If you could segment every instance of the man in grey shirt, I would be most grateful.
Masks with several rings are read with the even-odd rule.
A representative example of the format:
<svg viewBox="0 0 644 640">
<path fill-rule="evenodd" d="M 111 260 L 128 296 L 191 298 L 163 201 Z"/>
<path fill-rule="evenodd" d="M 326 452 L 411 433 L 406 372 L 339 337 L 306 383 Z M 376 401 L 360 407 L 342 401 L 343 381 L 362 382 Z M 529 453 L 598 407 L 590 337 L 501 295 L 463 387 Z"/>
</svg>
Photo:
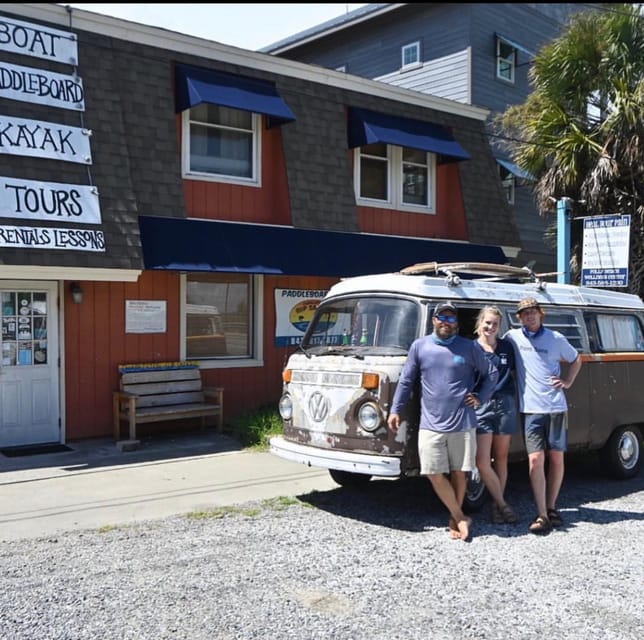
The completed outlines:
<svg viewBox="0 0 644 640">
<path fill-rule="evenodd" d="M 396 434 L 400 426 L 400 413 L 410 398 L 416 385 L 420 380 L 420 393 L 421 413 L 418 437 L 418 446 L 422 475 L 427 475 L 436 493 L 450 513 L 449 530 L 451 538 L 465 540 L 469 539 L 472 520 L 463 513 L 462 508 L 467 486 L 467 475 L 475 466 L 477 418 L 474 409 L 490 398 L 498 378 L 498 371 L 474 342 L 458 335 L 458 320 L 456 307 L 449 301 L 436 305 L 433 316 L 433 333 L 416 340 L 412 344 L 395 392 L 388 421 L 389 428 Z M 479 380 L 479 390 L 477 394 L 471 392 Z"/>
</svg>

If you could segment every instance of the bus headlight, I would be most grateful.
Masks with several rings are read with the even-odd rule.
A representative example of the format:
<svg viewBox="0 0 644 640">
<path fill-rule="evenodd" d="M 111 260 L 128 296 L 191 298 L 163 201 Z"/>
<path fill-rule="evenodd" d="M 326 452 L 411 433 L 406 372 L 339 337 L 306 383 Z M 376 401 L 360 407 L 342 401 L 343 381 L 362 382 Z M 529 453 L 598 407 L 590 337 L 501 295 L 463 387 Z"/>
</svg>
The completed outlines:
<svg viewBox="0 0 644 640">
<path fill-rule="evenodd" d="M 376 403 L 368 402 L 361 406 L 358 412 L 358 420 L 362 429 L 369 432 L 373 432 L 380 426 L 381 420 L 381 415 Z"/>
<path fill-rule="evenodd" d="M 279 405 L 279 412 L 282 419 L 286 421 L 292 419 L 293 411 L 293 405 L 292 400 L 289 394 L 285 394 L 280 398 Z"/>
</svg>

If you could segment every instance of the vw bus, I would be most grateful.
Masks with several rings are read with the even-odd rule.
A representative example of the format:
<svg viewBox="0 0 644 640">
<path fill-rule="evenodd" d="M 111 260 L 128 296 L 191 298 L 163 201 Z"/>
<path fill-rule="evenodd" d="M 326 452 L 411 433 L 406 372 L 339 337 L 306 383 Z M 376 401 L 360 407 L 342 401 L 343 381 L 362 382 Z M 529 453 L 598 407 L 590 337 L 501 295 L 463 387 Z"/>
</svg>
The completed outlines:
<svg viewBox="0 0 644 640">
<path fill-rule="evenodd" d="M 514 311 L 520 298 L 535 296 L 546 313 L 544 324 L 564 334 L 580 353 L 584 364 L 572 388 L 566 391 L 569 407 L 569 451 L 600 450 L 607 469 L 620 479 L 635 476 L 641 467 L 644 426 L 644 403 L 639 385 L 644 378 L 644 303 L 637 295 L 549 282 L 527 268 L 481 263 L 423 263 L 392 273 L 347 278 L 333 285 L 315 312 L 298 351 L 290 355 L 283 373 L 283 393 L 278 406 L 283 420 L 283 435 L 270 439 L 270 450 L 275 455 L 311 466 L 327 468 L 337 484 L 358 486 L 373 477 L 399 478 L 420 475 L 417 442 L 419 403 L 416 393 L 401 415 L 401 427 L 395 435 L 387 428 L 387 419 L 396 385 L 412 341 L 432 331 L 431 312 L 438 301 L 451 300 L 458 309 L 460 335 L 474 339 L 475 320 L 482 306 L 494 303 L 503 313 L 500 335 L 520 324 Z M 465 506 L 471 511 L 481 507 L 488 496 L 476 471 L 469 480 Z M 510 456 L 514 462 L 526 457 L 521 430 L 512 440 Z"/>
</svg>

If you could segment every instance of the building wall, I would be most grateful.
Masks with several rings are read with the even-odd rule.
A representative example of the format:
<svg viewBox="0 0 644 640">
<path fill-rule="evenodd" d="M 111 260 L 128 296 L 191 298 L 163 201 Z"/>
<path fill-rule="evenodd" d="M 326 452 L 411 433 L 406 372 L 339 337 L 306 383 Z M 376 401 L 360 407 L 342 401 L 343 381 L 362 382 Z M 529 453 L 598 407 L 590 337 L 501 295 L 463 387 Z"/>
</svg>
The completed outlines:
<svg viewBox="0 0 644 640">
<path fill-rule="evenodd" d="M 66 430 L 67 440 L 112 435 L 112 393 L 119 385 L 118 364 L 178 361 L 180 354 L 180 318 L 179 273 L 145 271 L 137 283 L 82 282 L 84 297 L 83 304 L 75 304 L 69 298 L 65 302 L 65 382 Z M 327 290 L 337 279 L 290 276 L 265 276 L 264 282 L 263 334 L 264 350 L 263 367 L 210 369 L 201 370 L 205 385 L 224 387 L 224 422 L 268 404 L 275 406 L 281 394 L 281 372 L 293 347 L 274 347 L 276 322 L 273 292 L 277 288 Z M 167 304 L 167 333 L 145 334 L 126 334 L 125 329 L 125 300 L 165 300 Z"/>
<path fill-rule="evenodd" d="M 277 54 L 282 57 L 317 64 L 331 68 L 346 67 L 346 72 L 414 90 L 489 108 L 491 112 L 490 118 L 504 111 L 511 105 L 523 102 L 530 90 L 528 74 L 531 56 L 519 50 L 514 84 L 496 78 L 496 34 L 504 35 L 531 52 L 537 52 L 542 45 L 562 31 L 571 13 L 589 9 L 593 6 L 568 3 L 545 4 L 535 3 L 423 3 L 406 5 L 320 37 Z M 518 187 L 513 210 L 520 237 L 521 250 L 513 262 L 520 266 L 533 262 L 538 270 L 553 271 L 556 265 L 556 252 L 546 239 L 546 232 L 551 222 L 538 211 L 528 185 Z M 422 66 L 401 71 L 401 46 L 420 41 Z M 500 157 L 507 157 L 507 153 L 490 137 L 490 142 Z"/>
<path fill-rule="evenodd" d="M 494 175 L 493 161 L 484 134 L 484 123 L 447 103 L 438 109 L 393 94 L 385 96 L 351 88 L 343 81 L 287 74 L 260 70 L 240 56 L 237 63 L 200 53 L 164 48 L 157 34 L 156 45 L 128 41 L 129 29 L 121 27 L 118 37 L 76 29 L 72 11 L 70 27 L 80 40 L 78 73 L 84 84 L 86 108 L 82 113 L 2 99 L 5 115 L 83 126 L 92 131 L 92 163 L 90 168 L 59 161 L 0 154 L 0 176 L 97 186 L 107 251 L 100 253 L 41 249 L 2 249 L 0 278 L 5 267 L 37 266 L 40 280 L 59 281 L 61 293 L 61 375 L 64 438 L 71 440 L 112 434 L 112 393 L 118 386 L 118 364 L 175 361 L 181 356 L 181 276 L 178 272 L 144 270 L 138 216 L 208 219 L 292 226 L 301 228 L 470 241 L 483 244 L 516 246 L 517 232 Z M 262 183 L 258 188 L 183 178 L 181 168 L 181 118 L 175 112 L 174 65 L 186 64 L 272 81 L 297 117 L 294 122 L 262 131 Z M 433 216 L 356 206 L 353 184 L 352 152 L 347 149 L 347 109 L 351 105 L 402 117 L 429 121 L 446 127 L 472 157 L 465 162 L 437 166 L 437 211 Z M 281 388 L 281 372 L 291 348 L 275 347 L 275 288 L 326 290 L 336 281 L 331 277 L 263 276 L 263 365 L 202 369 L 205 384 L 225 387 L 224 421 L 267 404 L 277 404 Z M 166 301 L 168 329 L 163 333 L 125 333 L 125 305 L 127 300 Z M 3 51 L 1 61 L 70 74 L 73 69 Z M 72 303 L 66 269 L 73 270 L 84 291 L 83 303 Z M 135 282 L 121 281 L 123 271 L 142 273 Z M 18 224 L 0 212 L 1 224 Z M 54 10 L 48 5 L 38 5 L 45 14 Z M 52 226 L 48 220 L 38 226 Z"/>
</svg>

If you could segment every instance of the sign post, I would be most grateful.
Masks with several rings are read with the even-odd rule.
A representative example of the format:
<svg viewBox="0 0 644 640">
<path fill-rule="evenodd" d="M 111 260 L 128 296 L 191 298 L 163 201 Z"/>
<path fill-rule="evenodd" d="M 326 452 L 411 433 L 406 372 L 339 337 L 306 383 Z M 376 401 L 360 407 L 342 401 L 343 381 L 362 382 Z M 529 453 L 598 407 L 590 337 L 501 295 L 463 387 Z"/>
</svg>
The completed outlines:
<svg viewBox="0 0 644 640">
<path fill-rule="evenodd" d="M 571 199 L 567 197 L 563 197 L 557 200 L 557 282 L 563 284 L 570 284 L 570 260 L 571 228 L 570 214 L 571 212 Z"/>
</svg>

